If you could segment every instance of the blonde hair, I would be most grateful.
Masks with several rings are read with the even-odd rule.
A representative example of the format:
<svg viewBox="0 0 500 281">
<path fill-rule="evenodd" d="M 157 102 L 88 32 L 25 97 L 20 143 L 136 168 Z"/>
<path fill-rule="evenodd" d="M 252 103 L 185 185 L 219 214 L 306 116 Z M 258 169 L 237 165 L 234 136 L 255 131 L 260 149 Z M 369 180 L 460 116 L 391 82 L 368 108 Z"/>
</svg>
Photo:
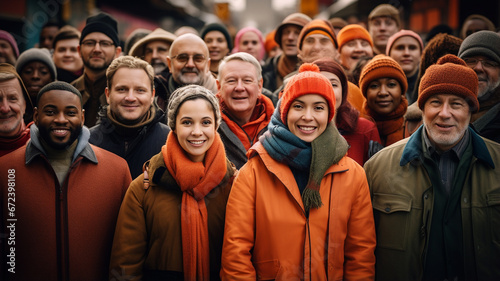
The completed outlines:
<svg viewBox="0 0 500 281">
<path fill-rule="evenodd" d="M 115 74 L 118 69 L 123 67 L 131 69 L 143 69 L 146 73 L 151 83 L 151 90 L 155 89 L 154 88 L 154 69 L 150 64 L 143 60 L 136 57 L 130 56 L 122 56 L 113 60 L 106 72 L 107 84 L 108 89 L 111 89 L 112 81 Z"/>
</svg>

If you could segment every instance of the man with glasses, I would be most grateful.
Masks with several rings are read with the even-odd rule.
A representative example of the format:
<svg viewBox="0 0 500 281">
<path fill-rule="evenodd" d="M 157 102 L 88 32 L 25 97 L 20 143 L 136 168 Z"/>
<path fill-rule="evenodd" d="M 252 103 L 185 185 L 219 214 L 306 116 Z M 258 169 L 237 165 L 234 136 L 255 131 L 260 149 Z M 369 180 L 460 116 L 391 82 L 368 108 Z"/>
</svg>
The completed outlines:
<svg viewBox="0 0 500 281">
<path fill-rule="evenodd" d="M 500 127 L 500 35 L 492 31 L 479 31 L 467 37 L 463 42 L 459 50 L 458 56 L 464 60 L 468 66 L 474 70 L 477 74 L 479 83 L 478 92 L 478 97 L 480 108 L 478 112 L 472 115 L 471 122 L 478 133 L 482 136 L 500 143 L 500 135 L 498 131 Z"/>
<path fill-rule="evenodd" d="M 167 105 L 171 93 L 180 87 L 192 84 L 203 86 L 211 91 L 215 94 L 217 90 L 216 80 L 210 71 L 210 61 L 208 48 L 203 40 L 199 36 L 189 33 L 177 37 L 172 43 L 167 58 L 168 68 L 171 74 L 169 78 L 164 83 L 158 84 L 155 79 L 155 86 L 158 98 L 158 105 L 162 104 Z M 164 110 L 167 115 L 167 109 L 165 105 Z"/>
<path fill-rule="evenodd" d="M 120 55 L 122 50 L 119 43 L 117 24 L 116 20 L 106 13 L 100 13 L 87 19 L 86 24 L 81 34 L 78 50 L 84 64 L 84 74 L 71 83 L 74 87 L 78 89 L 82 95 L 82 100 L 85 111 L 85 126 L 90 127 L 96 124 L 101 107 L 107 104 L 104 90 L 106 87 L 106 70 L 113 60 Z"/>
</svg>

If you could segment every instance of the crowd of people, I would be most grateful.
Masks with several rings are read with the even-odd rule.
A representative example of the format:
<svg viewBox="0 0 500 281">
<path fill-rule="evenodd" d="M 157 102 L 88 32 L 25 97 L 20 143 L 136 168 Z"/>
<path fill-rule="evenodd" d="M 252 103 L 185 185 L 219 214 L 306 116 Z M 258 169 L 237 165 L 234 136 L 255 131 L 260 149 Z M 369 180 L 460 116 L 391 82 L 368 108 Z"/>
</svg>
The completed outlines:
<svg viewBox="0 0 500 281">
<path fill-rule="evenodd" d="M 0 29 L 0 277 L 4 280 L 242 280 L 500 280 L 500 35 L 491 21 L 482 15 L 469 15 L 456 37 L 450 27 L 441 24 L 430 30 L 425 38 L 412 30 L 404 29 L 398 8 L 383 3 L 372 10 L 366 22 L 348 24 L 343 18 L 315 19 L 298 12 L 288 16 L 268 35 L 253 27 L 244 27 L 233 34 L 223 23 L 209 23 L 199 31 L 187 26 L 174 31 L 138 29 L 130 34 L 122 48 L 116 19 L 104 12 L 88 17 L 82 30 L 49 22 L 42 30 L 38 46 L 20 52 L 12 34 Z"/>
</svg>

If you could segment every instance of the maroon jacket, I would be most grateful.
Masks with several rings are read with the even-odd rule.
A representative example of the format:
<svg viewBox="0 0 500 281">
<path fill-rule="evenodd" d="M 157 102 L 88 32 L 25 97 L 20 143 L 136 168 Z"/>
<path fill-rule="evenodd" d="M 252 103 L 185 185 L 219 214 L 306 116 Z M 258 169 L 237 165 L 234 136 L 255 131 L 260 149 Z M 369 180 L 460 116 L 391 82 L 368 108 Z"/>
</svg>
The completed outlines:
<svg viewBox="0 0 500 281">
<path fill-rule="evenodd" d="M 32 126 L 31 141 L 25 146 L 4 156 L 0 162 L 1 179 L 0 184 L 0 239 L 1 253 L 0 262 L 0 280 L 106 280 L 108 276 L 109 259 L 117 216 L 124 194 L 131 181 L 130 173 L 125 160 L 107 151 L 88 144 L 88 129 L 84 127 L 82 134 L 86 137 L 80 137 L 69 173 L 61 187 L 56 176 L 41 147 Z M 15 273 L 8 272 L 15 266 Z M 16 257 L 11 259 L 11 253 Z"/>
</svg>

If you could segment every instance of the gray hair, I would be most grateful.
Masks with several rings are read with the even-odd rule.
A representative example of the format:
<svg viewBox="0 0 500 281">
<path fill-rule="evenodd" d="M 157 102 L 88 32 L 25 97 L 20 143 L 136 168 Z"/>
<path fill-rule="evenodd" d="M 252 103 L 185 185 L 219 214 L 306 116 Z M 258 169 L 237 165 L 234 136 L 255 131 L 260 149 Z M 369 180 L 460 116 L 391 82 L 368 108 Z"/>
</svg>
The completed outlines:
<svg viewBox="0 0 500 281">
<path fill-rule="evenodd" d="M 261 66 L 259 62 L 254 56 L 244 52 L 238 52 L 226 57 L 220 62 L 218 72 L 218 80 L 221 81 L 221 74 L 222 70 L 227 62 L 234 60 L 237 60 L 251 63 L 254 67 L 256 71 L 257 76 L 259 80 L 262 79 L 262 70 Z"/>
<path fill-rule="evenodd" d="M 203 99 L 209 102 L 212 107 L 214 113 L 215 121 L 215 129 L 217 130 L 221 122 L 221 114 L 220 110 L 219 101 L 215 95 L 211 91 L 206 88 L 202 86 L 192 84 L 176 89 L 172 94 L 169 100 L 168 107 L 168 126 L 172 129 L 170 130 L 175 130 L 176 126 L 176 119 L 180 106 L 186 101 L 199 99 Z"/>
</svg>

